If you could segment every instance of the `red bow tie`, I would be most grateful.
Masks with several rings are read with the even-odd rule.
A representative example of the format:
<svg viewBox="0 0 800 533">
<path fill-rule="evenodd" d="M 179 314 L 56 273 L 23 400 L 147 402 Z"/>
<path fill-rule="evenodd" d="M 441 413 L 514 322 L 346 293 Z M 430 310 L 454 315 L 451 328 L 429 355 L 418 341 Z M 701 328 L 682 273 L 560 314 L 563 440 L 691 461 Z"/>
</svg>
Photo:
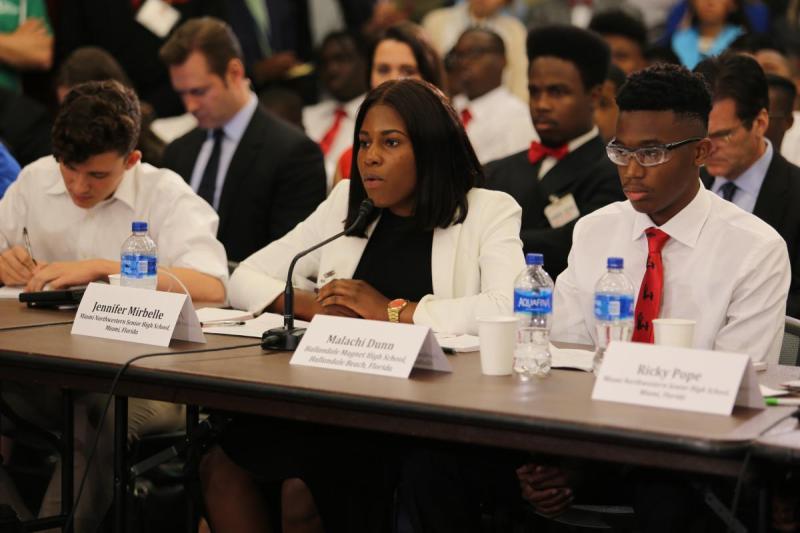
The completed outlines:
<svg viewBox="0 0 800 533">
<path fill-rule="evenodd" d="M 529 150 L 528 157 L 531 164 L 536 164 L 547 156 L 551 156 L 560 161 L 562 159 L 569 153 L 569 149 L 567 143 L 557 147 L 550 147 L 542 145 L 541 142 L 533 141 Z"/>
</svg>

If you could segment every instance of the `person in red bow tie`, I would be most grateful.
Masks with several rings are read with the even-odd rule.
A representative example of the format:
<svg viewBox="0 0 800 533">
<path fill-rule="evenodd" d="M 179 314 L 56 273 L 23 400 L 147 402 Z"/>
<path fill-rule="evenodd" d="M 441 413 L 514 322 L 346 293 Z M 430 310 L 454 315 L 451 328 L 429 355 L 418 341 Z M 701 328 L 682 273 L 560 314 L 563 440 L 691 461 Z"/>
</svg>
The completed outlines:
<svg viewBox="0 0 800 533">
<path fill-rule="evenodd" d="M 549 26 L 532 31 L 528 36 L 530 115 L 540 140 L 532 142 L 529 149 L 487 164 L 487 186 L 511 194 L 523 208 L 521 235 L 525 251 L 544 253 L 548 272 L 556 276 L 566 268 L 573 227 L 579 217 L 624 197 L 613 165 L 607 159 L 603 142 L 594 123 L 594 111 L 610 62 L 609 48 L 600 37 L 585 30 L 569 26 Z"/>
</svg>

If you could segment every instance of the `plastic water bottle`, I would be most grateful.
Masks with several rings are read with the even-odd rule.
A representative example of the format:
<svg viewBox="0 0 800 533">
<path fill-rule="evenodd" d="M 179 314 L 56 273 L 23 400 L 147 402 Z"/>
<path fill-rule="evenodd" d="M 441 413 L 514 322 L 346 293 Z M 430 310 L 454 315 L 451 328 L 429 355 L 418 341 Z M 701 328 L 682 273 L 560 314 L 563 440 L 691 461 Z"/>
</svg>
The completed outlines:
<svg viewBox="0 0 800 533">
<path fill-rule="evenodd" d="M 598 281 L 595 287 L 594 312 L 598 342 L 594 360 L 594 371 L 597 372 L 602 363 L 605 351 L 611 340 L 630 341 L 633 330 L 634 298 L 634 286 L 623 270 L 624 262 L 622 258 L 610 256 L 607 260 L 607 272 Z"/>
<path fill-rule="evenodd" d="M 157 285 L 157 250 L 155 242 L 151 239 L 147 232 L 148 228 L 147 222 L 136 221 L 132 222 L 132 234 L 123 244 L 121 251 L 121 268 L 120 285 L 124 286 L 149 289 L 155 289 Z"/>
<path fill-rule="evenodd" d="M 526 257 L 527 268 L 516 278 L 514 289 L 514 314 L 519 319 L 514 357 L 514 371 L 525 382 L 532 376 L 543 377 L 549 374 L 551 365 L 551 355 L 549 351 L 549 336 L 551 324 L 553 283 L 551 278 L 543 268 L 543 255 L 536 253 L 528 253 Z"/>
</svg>

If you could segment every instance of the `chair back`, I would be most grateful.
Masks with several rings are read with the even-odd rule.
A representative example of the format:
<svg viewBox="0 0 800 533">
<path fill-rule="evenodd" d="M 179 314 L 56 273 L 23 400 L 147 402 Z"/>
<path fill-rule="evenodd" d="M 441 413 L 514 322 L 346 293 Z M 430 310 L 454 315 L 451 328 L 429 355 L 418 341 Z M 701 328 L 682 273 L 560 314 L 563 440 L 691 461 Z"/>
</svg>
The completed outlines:
<svg viewBox="0 0 800 533">
<path fill-rule="evenodd" d="M 797 355 L 800 354 L 800 320 L 787 316 L 785 322 L 784 334 L 780 352 L 779 365 L 800 366 L 800 357 Z"/>
</svg>

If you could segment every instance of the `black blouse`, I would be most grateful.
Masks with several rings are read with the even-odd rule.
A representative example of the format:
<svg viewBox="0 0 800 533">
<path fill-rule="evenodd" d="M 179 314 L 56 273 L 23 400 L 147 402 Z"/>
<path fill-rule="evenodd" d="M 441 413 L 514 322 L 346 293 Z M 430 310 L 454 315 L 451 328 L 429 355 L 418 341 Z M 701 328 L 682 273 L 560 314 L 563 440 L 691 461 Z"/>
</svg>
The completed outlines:
<svg viewBox="0 0 800 533">
<path fill-rule="evenodd" d="M 389 299 L 402 298 L 411 301 L 418 302 L 424 296 L 433 293 L 431 263 L 433 231 L 422 231 L 415 227 L 413 217 L 401 217 L 394 214 L 385 208 L 367 244 L 352 279 L 363 280 Z"/>
</svg>

